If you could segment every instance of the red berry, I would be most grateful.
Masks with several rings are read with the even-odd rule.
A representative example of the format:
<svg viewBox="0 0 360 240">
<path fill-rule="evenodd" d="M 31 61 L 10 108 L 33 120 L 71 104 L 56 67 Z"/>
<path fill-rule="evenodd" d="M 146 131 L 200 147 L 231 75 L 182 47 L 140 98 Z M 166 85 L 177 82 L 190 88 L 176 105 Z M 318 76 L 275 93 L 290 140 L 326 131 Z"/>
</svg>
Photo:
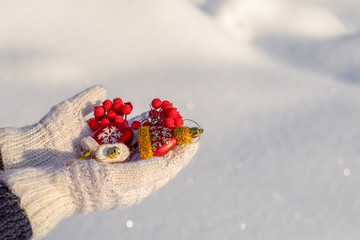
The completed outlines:
<svg viewBox="0 0 360 240">
<path fill-rule="evenodd" d="M 150 126 L 150 122 L 146 121 L 148 122 L 144 122 L 143 125 L 144 126 Z"/>
<path fill-rule="evenodd" d="M 127 102 L 123 104 L 126 105 L 130 105 L 131 107 L 131 112 L 133 110 L 133 106 L 131 102 Z"/>
<path fill-rule="evenodd" d="M 167 112 L 167 114 L 166 112 L 167 117 L 172 118 L 174 118 L 178 116 L 178 113 L 176 108 L 170 108 Z"/>
<path fill-rule="evenodd" d="M 137 130 L 141 125 L 142 124 L 138 121 L 133 121 L 131 125 L 131 128 L 135 130 Z"/>
<path fill-rule="evenodd" d="M 127 115 L 131 113 L 132 109 L 131 105 L 129 104 L 126 104 L 122 105 L 121 109 L 121 113 L 125 115 Z"/>
<path fill-rule="evenodd" d="M 184 122 L 182 118 L 177 117 L 175 118 L 174 119 L 174 123 L 175 127 L 179 127 L 183 125 L 183 121 Z"/>
<path fill-rule="evenodd" d="M 123 103 L 123 102 L 121 98 L 117 98 L 113 99 L 114 104 L 116 102 L 121 102 L 121 106 Z"/>
<path fill-rule="evenodd" d="M 118 102 L 114 102 L 111 109 L 116 112 L 119 113 L 121 112 L 121 108 L 123 104 L 122 101 L 116 101 Z"/>
<path fill-rule="evenodd" d="M 99 117 L 104 115 L 105 111 L 105 110 L 102 106 L 98 106 L 94 108 L 94 113 L 95 117 Z"/>
<path fill-rule="evenodd" d="M 164 122 L 166 128 L 167 127 L 169 128 L 174 127 L 174 119 L 170 118 L 166 118 Z"/>
<path fill-rule="evenodd" d="M 171 102 L 167 100 L 164 100 L 162 103 L 162 105 L 166 105 L 170 104 L 171 106 Z"/>
<path fill-rule="evenodd" d="M 111 110 L 109 110 L 106 115 L 107 118 L 112 121 L 117 117 L 117 113 L 115 111 Z"/>
<path fill-rule="evenodd" d="M 100 126 L 102 126 L 106 125 L 110 123 L 110 120 L 106 118 L 103 118 L 100 122 Z"/>
<path fill-rule="evenodd" d="M 89 118 L 91 119 L 87 119 L 89 120 L 87 121 L 90 126 L 92 124 L 90 123 L 97 122 L 96 118 Z"/>
<path fill-rule="evenodd" d="M 96 131 L 100 126 L 100 124 L 96 121 L 94 122 L 89 123 L 89 125 L 92 131 Z"/>
<path fill-rule="evenodd" d="M 149 116 L 150 118 L 154 118 L 158 116 L 158 111 L 154 109 L 153 109 L 149 111 Z"/>
<path fill-rule="evenodd" d="M 161 108 L 164 110 L 172 107 L 172 104 L 168 101 L 166 100 L 162 102 Z"/>
<path fill-rule="evenodd" d="M 162 101 L 158 98 L 156 98 L 152 100 L 151 105 L 153 108 L 157 109 L 161 107 L 162 103 Z"/>
<path fill-rule="evenodd" d="M 118 115 L 119 116 L 115 116 L 117 117 L 112 121 L 114 122 L 123 123 L 124 122 L 124 118 L 123 117 Z"/>
<path fill-rule="evenodd" d="M 169 110 L 170 112 L 171 107 L 167 108 L 166 108 L 161 111 L 160 117 L 164 119 L 168 117 L 169 117 L 168 114 Z"/>
<path fill-rule="evenodd" d="M 104 118 L 105 118 L 105 115 L 103 115 L 101 116 L 95 117 L 96 120 L 99 121 Z"/>
<path fill-rule="evenodd" d="M 113 104 L 111 100 L 105 100 L 103 103 L 103 107 L 106 111 L 107 110 L 111 109 L 112 105 Z"/>
</svg>

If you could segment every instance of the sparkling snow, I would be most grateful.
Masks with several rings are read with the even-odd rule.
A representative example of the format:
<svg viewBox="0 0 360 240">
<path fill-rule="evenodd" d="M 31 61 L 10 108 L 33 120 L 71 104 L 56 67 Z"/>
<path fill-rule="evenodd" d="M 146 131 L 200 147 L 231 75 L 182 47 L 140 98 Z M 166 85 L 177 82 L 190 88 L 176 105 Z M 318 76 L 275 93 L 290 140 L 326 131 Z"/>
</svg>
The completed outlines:
<svg viewBox="0 0 360 240">
<path fill-rule="evenodd" d="M 113 239 L 205 239 L 209 240 L 228 239 L 275 240 L 282 239 L 351 240 L 360 238 L 359 226 L 360 196 L 357 190 L 360 177 L 360 6 L 359 0 L 316 0 L 312 1 L 278 0 L 156 0 L 53 1 L 43 0 L 27 1 L 0 1 L 0 86 L 2 90 L 0 105 L 2 112 L 0 126 L 24 126 L 38 121 L 53 105 L 94 84 L 104 85 L 108 90 L 108 98 L 121 97 L 134 104 L 133 116 L 147 110 L 151 100 L 156 97 L 173 101 L 184 117 L 196 120 L 204 129 L 200 149 L 191 164 L 163 188 L 146 199 L 139 205 L 126 209 L 72 216 L 60 222 L 45 239 L 53 240 L 68 239 L 108 240 Z"/>
</svg>

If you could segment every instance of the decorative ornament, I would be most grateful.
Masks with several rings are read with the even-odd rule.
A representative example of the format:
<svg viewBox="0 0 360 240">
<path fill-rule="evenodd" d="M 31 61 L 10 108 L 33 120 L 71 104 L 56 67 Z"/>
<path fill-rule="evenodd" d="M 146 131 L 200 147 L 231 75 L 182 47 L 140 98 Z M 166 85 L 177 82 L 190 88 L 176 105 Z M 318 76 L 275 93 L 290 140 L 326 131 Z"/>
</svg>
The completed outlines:
<svg viewBox="0 0 360 240">
<path fill-rule="evenodd" d="M 196 122 L 192 121 L 199 126 L 191 128 L 186 126 L 183 126 L 184 122 L 183 118 L 170 101 L 161 101 L 158 97 L 151 101 L 151 107 L 153 107 L 149 112 L 148 117 L 142 121 L 142 127 L 140 127 L 141 123 L 135 120 L 131 125 L 132 128 L 138 132 L 138 144 L 140 156 L 141 159 L 145 159 L 155 157 L 162 156 L 171 150 L 176 144 L 183 145 L 191 142 L 195 139 L 200 137 L 203 132 L 203 130 Z"/>
<path fill-rule="evenodd" d="M 141 159 L 151 158 L 155 156 L 162 156 L 170 150 L 176 145 L 176 140 L 173 135 L 171 130 L 165 127 L 161 126 L 147 126 L 138 128 L 138 144 L 140 156 Z"/>
<path fill-rule="evenodd" d="M 115 122 L 107 124 L 101 127 L 93 133 L 91 137 L 96 141 L 99 145 L 109 143 L 122 143 L 129 144 L 133 138 L 133 132 L 131 128 L 124 124 L 122 123 Z"/>
<path fill-rule="evenodd" d="M 203 132 L 203 130 L 196 122 L 192 121 L 198 125 L 198 127 L 191 128 L 183 125 L 184 121 L 182 116 L 169 100 L 162 101 L 158 98 L 154 98 L 151 103 L 151 109 L 149 112 L 148 117 L 141 122 L 135 120 L 131 125 L 131 127 L 138 132 L 138 146 L 141 160 L 157 156 L 162 156 L 172 149 L 176 144 L 183 145 L 191 142 L 195 139 L 200 137 Z"/>
<path fill-rule="evenodd" d="M 166 127 L 162 126 L 146 126 L 138 128 L 138 146 L 141 159 L 145 159 L 154 157 L 158 156 L 162 156 L 171 150 L 176 144 L 181 145 L 193 142 L 192 141 L 197 138 L 200 139 L 200 137 L 203 132 L 203 130 L 200 126 L 191 128 L 186 126 L 177 127 L 173 131 Z"/>
<path fill-rule="evenodd" d="M 130 128 L 126 117 L 132 112 L 133 108 L 132 103 L 128 102 L 123 103 L 122 98 L 115 98 L 113 101 L 106 99 L 101 106 L 94 107 L 94 117 L 89 119 L 88 123 L 90 127 L 95 133 L 81 140 L 81 145 L 84 151 L 80 157 L 76 161 L 80 159 L 93 159 L 109 163 L 126 162 L 134 151 L 134 147 L 139 149 L 140 159 L 144 159 L 162 156 L 168 152 L 176 145 L 184 145 L 199 140 L 203 130 L 197 123 L 193 121 L 198 127 L 191 127 L 183 126 L 184 122 L 183 118 L 179 112 L 170 101 L 166 100 L 163 101 L 158 98 L 153 99 L 150 105 L 150 110 L 146 118 L 141 121 L 133 121 Z M 138 142 L 130 146 L 134 135 L 133 130 L 136 130 L 138 134 Z"/>
<path fill-rule="evenodd" d="M 129 159 L 130 153 L 129 149 L 126 145 L 121 143 L 116 143 L 118 144 L 105 144 L 99 145 L 96 147 L 88 151 L 84 151 L 81 153 L 81 157 L 71 162 L 68 162 L 68 165 L 70 165 L 77 161 L 81 159 L 92 159 L 103 162 L 110 163 L 114 163 L 125 162 Z"/>
<path fill-rule="evenodd" d="M 112 101 L 108 99 L 103 102 L 102 106 L 96 106 L 94 109 L 94 117 L 89 119 L 88 122 L 89 127 L 94 131 L 98 130 L 101 126 L 105 126 L 109 124 L 114 122 L 127 124 L 127 116 L 132 112 L 133 108 L 132 104 L 131 102 L 127 102 L 123 103 L 123 100 L 120 98 L 116 98 Z"/>
<path fill-rule="evenodd" d="M 138 121 L 134 121 L 131 126 L 134 130 L 136 130 L 141 126 L 162 126 L 166 127 L 171 130 L 173 130 L 178 127 L 182 126 L 184 122 L 183 118 L 176 108 L 172 106 L 174 105 L 169 101 L 167 100 L 162 101 L 158 98 L 154 98 L 156 99 L 153 99 L 150 105 L 151 106 L 151 110 L 150 110 L 147 118 L 140 122 Z"/>
</svg>

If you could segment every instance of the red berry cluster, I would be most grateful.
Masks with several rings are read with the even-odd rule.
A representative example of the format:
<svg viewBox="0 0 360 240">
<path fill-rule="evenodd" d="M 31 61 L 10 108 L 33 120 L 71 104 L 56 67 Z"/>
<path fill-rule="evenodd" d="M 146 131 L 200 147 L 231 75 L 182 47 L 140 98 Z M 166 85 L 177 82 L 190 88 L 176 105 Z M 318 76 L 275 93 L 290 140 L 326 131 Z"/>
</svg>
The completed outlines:
<svg viewBox="0 0 360 240">
<path fill-rule="evenodd" d="M 143 122 L 135 121 L 131 124 L 131 127 L 135 130 L 142 126 L 164 126 L 172 130 L 183 125 L 183 118 L 177 110 L 177 108 L 174 108 L 172 103 L 167 100 L 162 101 L 158 98 L 156 98 L 152 100 L 151 105 L 151 109 L 149 112 L 148 118 L 142 121 Z"/>
<path fill-rule="evenodd" d="M 109 100 L 105 100 L 102 105 L 103 106 L 98 106 L 94 108 L 94 115 L 95 117 L 89 119 L 88 122 L 89 125 L 92 130 L 95 131 L 100 127 L 108 124 L 112 122 L 114 122 L 123 123 L 127 125 L 127 115 L 128 115 L 132 112 L 133 108 L 132 103 L 128 102 L 123 103 L 123 100 L 120 98 L 116 98 L 112 100 L 114 101 Z"/>
</svg>

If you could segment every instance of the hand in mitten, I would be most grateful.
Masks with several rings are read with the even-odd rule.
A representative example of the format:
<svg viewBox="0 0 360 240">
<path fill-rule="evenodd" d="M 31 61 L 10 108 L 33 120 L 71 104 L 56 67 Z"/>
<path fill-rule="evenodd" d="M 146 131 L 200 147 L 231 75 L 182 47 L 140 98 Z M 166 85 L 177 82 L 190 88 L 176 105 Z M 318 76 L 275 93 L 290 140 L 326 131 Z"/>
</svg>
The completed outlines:
<svg viewBox="0 0 360 240">
<path fill-rule="evenodd" d="M 29 167 L 38 166 L 52 162 L 59 161 L 60 159 L 69 158 L 79 155 L 81 151 L 80 140 L 92 134 L 92 132 L 83 117 L 93 110 L 94 106 L 105 100 L 106 96 L 106 91 L 103 87 L 94 86 L 55 106 L 37 123 L 33 125 L 21 128 L 4 128 L 0 129 L 0 158 L 2 158 L 3 169 L 7 170 L 22 167 Z"/>
<path fill-rule="evenodd" d="M 39 167 L 31 167 L 15 169 L 3 172 L 0 176 L 0 181 L 10 188 L 12 192 L 20 199 L 20 205 L 31 225 L 33 239 L 38 239 L 44 236 L 62 219 L 76 212 L 83 213 L 128 207 L 141 202 L 144 198 L 164 185 L 178 173 L 191 160 L 198 148 L 198 143 L 191 143 L 181 146 L 176 146 L 164 156 L 144 160 L 132 161 L 125 163 L 110 164 L 90 159 L 88 160 L 82 159 L 70 165 L 68 163 L 71 159 L 55 162 Z"/>
</svg>

